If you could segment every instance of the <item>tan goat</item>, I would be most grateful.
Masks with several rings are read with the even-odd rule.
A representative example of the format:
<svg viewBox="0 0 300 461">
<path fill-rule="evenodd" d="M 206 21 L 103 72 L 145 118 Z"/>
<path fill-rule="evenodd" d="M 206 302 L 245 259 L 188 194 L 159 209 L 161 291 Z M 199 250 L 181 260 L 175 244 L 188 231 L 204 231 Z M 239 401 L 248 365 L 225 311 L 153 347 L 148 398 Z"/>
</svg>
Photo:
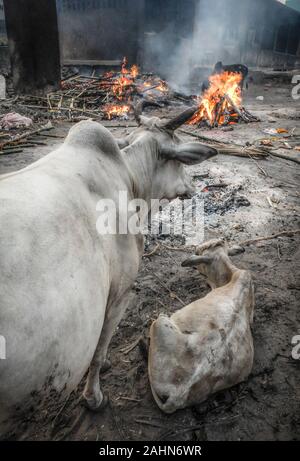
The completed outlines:
<svg viewBox="0 0 300 461">
<path fill-rule="evenodd" d="M 182 263 L 183 267 L 196 266 L 200 272 L 207 276 L 212 291 L 204 297 L 186 306 L 169 317 L 162 315 L 151 325 L 148 371 L 152 392 L 159 407 L 166 413 L 171 413 L 178 409 L 197 404 L 205 400 L 211 394 L 234 385 L 246 379 L 250 374 L 253 363 L 253 341 L 250 326 L 253 320 L 254 300 L 254 293 L 251 275 L 249 271 L 239 269 L 232 264 L 229 255 L 237 254 L 244 250 L 238 247 L 228 250 L 223 240 L 212 240 L 198 247 L 195 255 Z"/>
</svg>

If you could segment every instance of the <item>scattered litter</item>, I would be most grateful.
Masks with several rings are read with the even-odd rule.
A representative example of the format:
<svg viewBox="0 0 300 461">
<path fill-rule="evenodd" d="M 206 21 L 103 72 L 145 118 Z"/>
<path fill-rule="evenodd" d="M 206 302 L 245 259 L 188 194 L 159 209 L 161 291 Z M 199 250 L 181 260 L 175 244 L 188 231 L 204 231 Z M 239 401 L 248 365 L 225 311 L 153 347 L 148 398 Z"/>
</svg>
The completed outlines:
<svg viewBox="0 0 300 461">
<path fill-rule="evenodd" d="M 16 128 L 25 127 L 30 127 L 33 123 L 32 119 L 29 118 L 21 115 L 15 112 L 11 112 L 0 117 L 0 128 L 3 129 L 8 130 Z"/>
<path fill-rule="evenodd" d="M 284 128 L 278 128 L 276 129 L 277 133 L 281 134 L 284 133 L 288 133 L 288 130 Z"/>
<path fill-rule="evenodd" d="M 277 129 L 273 128 L 265 128 L 267 129 L 263 129 L 262 131 L 267 134 L 272 135 L 279 133 L 277 131 Z"/>
<path fill-rule="evenodd" d="M 273 144 L 271 140 L 269 139 L 264 139 L 260 141 L 260 144 L 266 146 L 273 146 Z"/>
<path fill-rule="evenodd" d="M 290 149 L 292 149 L 292 146 L 287 142 L 285 142 L 283 143 L 285 148 Z"/>
<path fill-rule="evenodd" d="M 257 99 L 255 100 L 264 101 L 264 96 L 259 96 L 255 98 Z"/>
<path fill-rule="evenodd" d="M 278 195 L 274 193 L 273 192 L 271 196 L 270 197 L 270 198 L 272 202 L 273 203 L 278 204 L 280 203 L 280 199 Z"/>
</svg>

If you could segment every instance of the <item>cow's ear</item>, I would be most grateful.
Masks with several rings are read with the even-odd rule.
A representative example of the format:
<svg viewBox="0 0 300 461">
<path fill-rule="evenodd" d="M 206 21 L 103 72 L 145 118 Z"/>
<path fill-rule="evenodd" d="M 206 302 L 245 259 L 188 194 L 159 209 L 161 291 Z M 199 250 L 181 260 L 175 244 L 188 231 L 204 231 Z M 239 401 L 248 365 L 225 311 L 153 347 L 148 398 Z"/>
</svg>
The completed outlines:
<svg viewBox="0 0 300 461">
<path fill-rule="evenodd" d="M 212 257 L 208 256 L 202 256 L 194 255 L 189 258 L 183 261 L 181 265 L 183 267 L 193 267 L 202 264 L 208 264 L 212 262 Z"/>
<path fill-rule="evenodd" d="M 193 165 L 198 164 L 218 154 L 217 150 L 209 146 L 207 146 L 197 142 L 192 142 L 188 143 L 184 143 L 174 147 L 169 147 L 165 146 L 162 150 L 162 154 L 166 159 L 171 160 L 176 160 L 187 165 Z"/>
</svg>

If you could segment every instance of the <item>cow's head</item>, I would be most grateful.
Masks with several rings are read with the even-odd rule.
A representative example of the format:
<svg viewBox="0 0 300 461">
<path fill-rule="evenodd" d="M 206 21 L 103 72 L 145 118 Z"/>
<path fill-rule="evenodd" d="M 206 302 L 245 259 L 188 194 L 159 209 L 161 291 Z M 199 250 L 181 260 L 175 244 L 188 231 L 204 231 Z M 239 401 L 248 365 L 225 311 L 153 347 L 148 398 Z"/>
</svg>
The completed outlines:
<svg viewBox="0 0 300 461">
<path fill-rule="evenodd" d="M 142 115 L 142 110 L 146 103 L 141 103 L 135 109 L 135 117 L 139 126 L 138 128 L 125 138 L 118 140 L 119 147 L 128 155 L 135 149 L 138 154 L 142 159 L 143 155 L 152 166 L 153 174 L 151 180 L 152 191 L 151 197 L 160 199 L 165 198 L 170 200 L 179 197 L 191 196 L 195 192 L 190 177 L 184 169 L 184 165 L 193 165 L 198 164 L 218 154 L 217 150 L 209 146 L 204 145 L 199 142 L 183 142 L 175 132 L 183 124 L 191 118 L 197 109 L 197 107 L 190 108 L 168 122 L 163 121 L 156 117 L 149 118 Z M 152 165 L 155 159 L 155 166 Z"/>
</svg>

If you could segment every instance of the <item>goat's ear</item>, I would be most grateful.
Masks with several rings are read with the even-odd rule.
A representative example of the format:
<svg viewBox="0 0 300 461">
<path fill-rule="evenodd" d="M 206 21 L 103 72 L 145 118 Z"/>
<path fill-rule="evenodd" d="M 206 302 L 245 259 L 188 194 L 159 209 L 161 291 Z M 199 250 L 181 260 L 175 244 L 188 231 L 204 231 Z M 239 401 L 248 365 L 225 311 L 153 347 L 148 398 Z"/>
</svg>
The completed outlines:
<svg viewBox="0 0 300 461">
<path fill-rule="evenodd" d="M 245 248 L 242 247 L 237 245 L 238 246 L 234 246 L 228 249 L 228 255 L 230 256 L 234 256 L 238 254 L 244 253 L 245 252 Z"/>
<path fill-rule="evenodd" d="M 119 138 L 117 139 L 116 140 L 118 145 L 120 149 L 122 149 L 128 146 L 129 144 L 129 143 L 126 138 Z"/>
<path fill-rule="evenodd" d="M 193 165 L 198 164 L 218 154 L 217 150 L 209 146 L 196 142 L 192 142 L 188 143 L 184 143 L 174 147 L 163 147 L 161 152 L 164 157 L 169 160 L 176 160 L 181 162 L 187 165 Z"/>
<path fill-rule="evenodd" d="M 181 265 L 183 267 L 192 267 L 197 266 L 201 264 L 208 264 L 212 262 L 212 257 L 208 256 L 202 256 L 194 255 L 189 258 L 183 261 Z"/>
</svg>

